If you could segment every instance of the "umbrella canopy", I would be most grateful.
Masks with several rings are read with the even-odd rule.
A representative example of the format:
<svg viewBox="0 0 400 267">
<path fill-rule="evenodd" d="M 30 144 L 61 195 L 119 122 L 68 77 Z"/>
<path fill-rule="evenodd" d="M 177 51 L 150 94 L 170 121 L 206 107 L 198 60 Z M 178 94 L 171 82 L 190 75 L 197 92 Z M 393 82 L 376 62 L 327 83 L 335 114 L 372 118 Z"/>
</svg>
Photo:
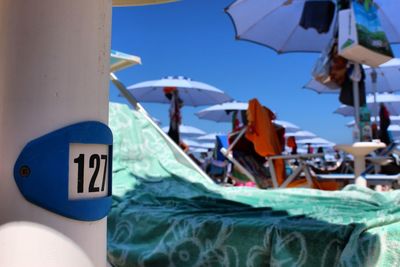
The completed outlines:
<svg viewBox="0 0 400 267">
<path fill-rule="evenodd" d="M 313 138 L 317 136 L 314 133 L 307 131 L 302 130 L 300 131 L 288 133 L 285 133 L 285 138 L 292 136 L 296 138 L 296 143 L 298 143 L 298 141 L 297 140 Z"/>
<path fill-rule="evenodd" d="M 196 116 L 201 119 L 209 120 L 219 122 L 231 122 L 232 120 L 232 112 L 235 111 L 247 110 L 248 106 L 248 102 L 238 102 L 234 101 L 232 102 L 228 102 L 212 106 L 199 111 L 199 112 L 195 113 Z"/>
<path fill-rule="evenodd" d="M 390 116 L 391 125 L 393 125 L 400 124 L 400 116 Z M 347 127 L 353 127 L 355 123 L 355 121 L 353 120 L 346 124 Z M 371 121 L 374 122 L 375 122 L 375 117 L 371 117 Z M 378 118 L 377 122 L 379 123 L 380 119 L 378 115 L 377 120 Z"/>
<path fill-rule="evenodd" d="M 213 149 L 215 147 L 215 143 L 213 142 L 197 142 L 197 141 L 190 138 L 183 138 L 182 140 L 185 144 L 189 146 L 189 148 L 194 149 L 198 148 L 201 149 Z"/>
<path fill-rule="evenodd" d="M 114 50 L 111 50 L 110 59 L 110 72 L 115 72 L 134 65 L 141 64 L 141 58 L 137 56 L 131 55 Z"/>
<path fill-rule="evenodd" d="M 184 125 L 180 125 L 179 127 L 179 131 L 182 136 L 187 137 L 196 137 L 201 136 L 206 134 L 207 133 L 198 128 L 192 126 Z M 167 126 L 165 127 L 163 127 L 162 130 L 167 133 L 169 131 L 169 127 Z"/>
<path fill-rule="evenodd" d="M 219 122 L 232 122 L 232 111 L 238 111 L 247 110 L 248 106 L 248 102 L 242 102 L 232 101 L 234 102 L 229 102 L 217 105 L 212 106 L 204 109 L 194 114 L 201 119 L 209 120 Z M 298 126 L 290 122 L 285 121 L 281 120 L 275 120 L 272 122 L 283 127 L 284 127 L 286 132 L 292 132 L 300 130 Z"/>
<path fill-rule="evenodd" d="M 315 29 L 306 29 L 300 26 L 301 17 L 306 0 L 276 0 L 272 1 L 258 0 L 237 0 L 228 7 L 226 11 L 230 16 L 234 24 L 237 38 L 257 43 L 271 48 L 279 53 L 290 52 L 320 52 L 326 47 L 333 36 L 333 25 L 336 25 L 336 12 L 334 12 L 333 20 L 327 32 L 322 34 L 318 33 Z M 398 0 L 376 0 L 374 1 L 378 6 L 378 13 L 382 26 L 386 33 L 388 38 L 391 43 L 400 43 L 400 16 L 398 16 L 397 11 L 399 9 Z"/>
<path fill-rule="evenodd" d="M 178 90 L 180 99 L 182 99 L 184 105 L 189 106 L 193 106 L 212 105 L 232 101 L 232 98 L 219 89 L 215 87 L 205 83 L 194 81 L 189 78 L 181 76 L 171 76 L 160 79 L 142 82 L 129 86 L 128 89 L 133 96 L 140 102 L 166 103 L 170 103 L 170 100 L 165 96 L 164 91 L 165 88 L 175 88 Z"/>
<path fill-rule="evenodd" d="M 300 127 L 290 122 L 281 120 L 274 120 L 273 123 L 274 123 L 281 126 L 285 128 L 285 132 L 288 133 L 290 133 L 300 131 Z"/>
<path fill-rule="evenodd" d="M 364 65 L 363 67 L 365 71 L 366 77 L 365 79 L 366 93 L 382 93 L 387 92 L 391 93 L 393 92 L 400 91 L 400 58 L 395 58 L 383 64 L 376 68 L 369 67 Z M 331 89 L 320 83 L 314 79 L 313 79 L 303 87 L 305 88 L 313 90 L 319 93 L 329 93 L 336 94 L 340 92 L 339 88 L 335 89 Z M 375 87 L 371 75 L 375 70 L 377 76 Z"/>
<path fill-rule="evenodd" d="M 377 94 L 376 99 L 376 104 L 374 101 L 374 96 L 372 95 L 368 95 L 367 98 L 367 106 L 370 111 L 372 116 L 379 116 L 379 107 L 380 103 L 384 103 L 389 112 L 390 115 L 400 115 L 400 95 L 390 94 Z M 344 116 L 354 116 L 354 108 L 350 106 L 342 105 L 335 111 L 333 112 Z"/>
<path fill-rule="evenodd" d="M 139 6 L 148 5 L 159 4 L 166 3 L 175 2 L 178 0 L 112 0 L 112 5 L 115 6 Z"/>
<path fill-rule="evenodd" d="M 323 147 L 324 146 L 328 147 L 332 147 L 336 144 L 334 143 L 329 141 L 323 138 L 319 137 L 315 137 L 313 138 L 302 139 L 298 141 L 297 140 L 297 144 L 310 144 L 315 146 L 319 146 Z"/>
<path fill-rule="evenodd" d="M 200 142 L 212 142 L 216 141 L 216 136 L 221 135 L 226 135 L 223 133 L 210 133 L 205 135 L 197 137 L 196 136 L 196 140 Z"/>
</svg>

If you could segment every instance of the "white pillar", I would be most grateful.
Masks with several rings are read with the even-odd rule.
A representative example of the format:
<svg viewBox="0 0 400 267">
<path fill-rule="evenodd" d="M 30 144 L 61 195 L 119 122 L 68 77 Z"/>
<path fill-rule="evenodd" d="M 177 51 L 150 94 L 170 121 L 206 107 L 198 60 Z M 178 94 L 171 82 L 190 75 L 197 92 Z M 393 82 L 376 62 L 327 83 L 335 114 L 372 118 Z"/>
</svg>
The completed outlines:
<svg viewBox="0 0 400 267">
<path fill-rule="evenodd" d="M 15 221 L 30 221 L 42 224 L 57 230 L 70 238 L 80 246 L 93 262 L 94 266 L 106 266 L 106 218 L 93 222 L 85 222 L 68 219 L 43 209 L 26 201 L 20 193 L 13 178 L 13 166 L 20 152 L 27 142 L 49 132 L 67 125 L 87 120 L 92 120 L 108 123 L 109 52 L 110 48 L 111 13 L 111 0 L 0 0 L 0 7 L 0 158 L 0 224 Z"/>
</svg>

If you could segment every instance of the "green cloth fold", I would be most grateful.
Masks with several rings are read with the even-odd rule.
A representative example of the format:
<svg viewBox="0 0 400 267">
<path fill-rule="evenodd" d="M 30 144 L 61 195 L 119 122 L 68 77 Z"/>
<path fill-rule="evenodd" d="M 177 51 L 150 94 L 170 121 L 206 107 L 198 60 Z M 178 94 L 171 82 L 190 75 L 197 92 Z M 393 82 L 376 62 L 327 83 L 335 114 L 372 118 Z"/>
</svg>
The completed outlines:
<svg viewBox="0 0 400 267">
<path fill-rule="evenodd" d="M 114 266 L 183 266 L 238 266 L 400 266 L 400 196 L 398 191 L 380 193 L 364 188 L 349 186 L 342 190 L 332 192 L 309 189 L 290 189 L 268 190 L 240 187 L 220 187 L 176 160 L 172 151 L 160 134 L 140 113 L 129 109 L 126 105 L 111 103 L 110 108 L 110 125 L 114 135 L 113 192 L 113 206 L 108 219 L 108 260 Z"/>
</svg>

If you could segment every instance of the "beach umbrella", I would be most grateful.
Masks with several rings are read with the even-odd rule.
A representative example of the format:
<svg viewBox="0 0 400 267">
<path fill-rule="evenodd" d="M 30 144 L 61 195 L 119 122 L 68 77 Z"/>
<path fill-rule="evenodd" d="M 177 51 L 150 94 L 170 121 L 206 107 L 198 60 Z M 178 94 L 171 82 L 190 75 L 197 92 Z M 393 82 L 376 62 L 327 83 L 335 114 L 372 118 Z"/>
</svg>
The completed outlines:
<svg viewBox="0 0 400 267">
<path fill-rule="evenodd" d="M 313 2 L 305 0 L 276 0 L 272 1 L 260 0 L 237 0 L 227 7 L 226 11 L 231 18 L 234 25 L 237 39 L 249 41 L 266 46 L 273 49 L 278 53 L 293 52 L 322 52 L 327 46 L 333 36 L 337 18 L 335 11 L 325 15 L 325 17 L 332 15 L 332 22 L 328 25 L 313 25 L 305 25 L 301 23 L 303 8 L 306 2 Z M 398 0 L 375 0 L 374 3 L 378 5 L 378 14 L 383 28 L 388 38 L 391 43 L 400 43 L 400 18 L 398 11 L 400 7 Z M 331 2 L 336 9 L 336 2 L 328 0 L 324 2 Z"/>
<path fill-rule="evenodd" d="M 278 53 L 293 52 L 322 52 L 328 45 L 331 41 L 336 30 L 337 20 L 336 1 L 278 0 L 273 1 L 255 0 L 238 0 L 229 5 L 226 11 L 230 16 L 235 27 L 236 39 L 240 39 L 249 41 L 263 45 L 273 49 Z M 375 0 L 374 2 L 378 7 L 378 13 L 381 23 L 390 43 L 400 43 L 400 16 L 396 13 L 400 6 L 398 0 Z M 354 107 L 354 115 L 359 128 L 359 93 L 358 82 L 353 81 Z M 302 17 L 305 5 L 324 5 L 325 9 L 317 8 L 311 12 L 306 15 L 319 16 L 315 21 L 304 21 Z"/>
<path fill-rule="evenodd" d="M 112 0 L 112 5 L 116 7 L 129 6 L 140 6 L 157 4 L 161 4 L 166 3 L 175 2 L 178 0 Z"/>
<path fill-rule="evenodd" d="M 140 102 L 165 103 L 170 103 L 170 100 L 165 96 L 165 88 L 173 88 L 177 90 L 180 98 L 183 102 L 183 106 L 195 106 L 212 105 L 227 102 L 233 99 L 221 90 L 211 85 L 202 82 L 196 81 L 186 77 L 180 76 L 169 76 L 158 80 L 154 80 L 142 82 L 129 86 L 128 89 L 133 96 Z"/>
<path fill-rule="evenodd" d="M 200 111 L 195 114 L 198 118 L 208 120 L 219 122 L 232 122 L 232 111 L 242 111 L 247 110 L 248 106 L 248 102 L 240 102 L 234 101 L 232 102 L 228 102 L 217 105 L 211 106 Z M 274 120 L 273 123 L 284 127 L 286 132 L 291 132 L 301 130 L 298 126 L 290 122 L 281 120 Z"/>
<path fill-rule="evenodd" d="M 184 137 L 196 137 L 201 136 L 206 134 L 206 132 L 198 128 L 191 126 L 182 124 L 182 125 L 179 126 L 179 130 L 180 134 Z M 169 131 L 169 127 L 167 126 L 165 127 L 163 127 L 162 130 L 167 133 Z"/>
<path fill-rule="evenodd" d="M 115 72 L 126 68 L 132 66 L 139 64 L 141 64 L 141 59 L 140 57 L 124 53 L 119 51 L 113 50 L 111 50 L 110 57 L 110 72 Z"/>
<path fill-rule="evenodd" d="M 218 104 L 233 100 L 221 90 L 208 84 L 196 81 L 186 77 L 180 76 L 169 76 L 158 80 L 154 80 L 142 82 L 129 86 L 128 89 L 131 94 L 138 102 L 169 103 L 170 105 L 169 113 L 170 117 L 170 125 L 168 135 L 173 139 L 175 143 L 179 144 L 180 133 L 178 127 L 181 123 L 181 114 L 180 110 L 183 105 L 192 106 L 211 105 Z"/>
<path fill-rule="evenodd" d="M 302 145 L 306 144 L 310 144 L 314 146 L 328 147 L 332 147 L 336 144 L 332 142 L 320 137 L 314 137 L 312 138 L 308 138 L 297 141 L 297 144 L 302 144 Z"/>
<path fill-rule="evenodd" d="M 400 116 L 390 116 L 391 125 L 399 125 L 400 123 Z M 355 123 L 355 121 L 353 120 L 349 122 L 345 125 L 348 127 L 353 127 Z M 372 117 L 371 120 L 371 122 L 375 122 L 375 117 Z M 377 123 L 379 126 L 379 122 L 380 120 L 378 115 L 377 119 Z"/>
<path fill-rule="evenodd" d="M 285 132 L 288 133 L 300 131 L 300 127 L 290 122 L 281 120 L 274 120 L 273 123 L 274 123 L 281 126 L 285 128 Z"/>
<path fill-rule="evenodd" d="M 400 58 L 395 58 L 383 64 L 378 67 L 374 68 L 364 65 L 363 66 L 366 75 L 365 80 L 366 93 L 386 93 L 384 92 L 392 93 L 400 90 Z M 303 87 L 307 89 L 313 90 L 318 93 L 329 93 L 336 94 L 340 92 L 340 88 L 332 89 L 329 88 L 314 79 L 313 79 Z M 376 72 L 376 79 L 373 79 L 375 74 Z"/>
<path fill-rule="evenodd" d="M 226 135 L 223 133 L 208 133 L 210 134 L 206 134 L 195 138 L 195 140 L 196 140 L 200 142 L 214 142 L 216 140 L 216 136 L 221 135 Z"/>
<path fill-rule="evenodd" d="M 365 71 L 365 83 L 366 93 L 374 94 L 374 98 L 377 93 L 392 93 L 400 90 L 400 59 L 395 58 L 375 68 L 364 65 L 363 67 Z M 319 93 L 334 93 L 338 94 L 341 88 L 331 89 L 320 83 L 313 78 L 304 88 L 310 89 L 315 91 Z M 377 110 L 373 113 L 377 114 L 379 112 Z M 379 105 L 373 105 L 377 108 Z M 375 103 L 376 101 L 375 97 L 374 99 Z"/>
<path fill-rule="evenodd" d="M 385 93 L 387 94 L 377 94 L 376 97 L 376 101 L 374 100 L 374 96 L 372 95 L 368 95 L 367 98 L 367 106 L 370 111 L 372 116 L 379 116 L 379 107 L 380 103 L 384 104 L 388 110 L 390 115 L 394 115 L 396 116 L 400 115 L 400 95 L 390 94 Z M 344 116 L 354 116 L 354 108 L 350 106 L 342 105 L 339 108 L 333 112 Z"/>
<path fill-rule="evenodd" d="M 211 106 L 200 111 L 195 113 L 196 116 L 201 119 L 209 120 L 219 122 L 232 122 L 232 115 L 234 111 L 242 111 L 247 110 L 248 106 L 248 102 L 239 102 L 233 101 Z"/>
<path fill-rule="evenodd" d="M 292 136 L 296 138 L 296 143 L 298 143 L 298 141 L 297 140 L 313 138 L 317 136 L 313 133 L 308 131 L 302 130 L 300 131 L 293 132 L 287 133 L 285 133 L 285 138 Z"/>
<path fill-rule="evenodd" d="M 215 147 L 215 142 L 197 142 L 196 140 L 190 139 L 183 139 L 184 142 L 188 141 L 189 142 L 189 146 L 191 146 L 195 148 L 199 148 L 212 149 Z"/>
</svg>

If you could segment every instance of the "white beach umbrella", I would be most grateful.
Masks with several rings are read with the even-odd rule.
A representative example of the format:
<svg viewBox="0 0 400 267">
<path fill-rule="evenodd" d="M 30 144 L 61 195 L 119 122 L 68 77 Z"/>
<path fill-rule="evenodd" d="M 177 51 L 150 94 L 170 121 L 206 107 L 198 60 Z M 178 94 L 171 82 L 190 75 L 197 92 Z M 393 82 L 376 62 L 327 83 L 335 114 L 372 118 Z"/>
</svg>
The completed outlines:
<svg viewBox="0 0 400 267">
<path fill-rule="evenodd" d="M 281 120 L 274 120 L 273 123 L 274 123 L 281 126 L 285 128 L 285 132 L 288 133 L 290 133 L 300 131 L 300 127 L 290 122 Z"/>
<path fill-rule="evenodd" d="M 200 111 L 195 113 L 196 116 L 201 119 L 209 120 L 219 122 L 231 122 L 232 120 L 232 112 L 235 111 L 240 111 L 247 110 L 248 106 L 248 102 L 243 102 L 231 101 L 233 102 L 228 102 L 211 106 Z"/>
<path fill-rule="evenodd" d="M 324 146 L 328 147 L 332 147 L 336 144 L 332 142 L 320 137 L 315 137 L 313 138 L 302 139 L 300 140 L 295 142 L 298 144 L 310 144 L 315 146 L 319 146 L 323 147 Z"/>
<path fill-rule="evenodd" d="M 230 16 L 234 24 L 237 39 L 246 40 L 272 48 L 279 53 L 290 52 L 321 52 L 328 44 L 334 35 L 333 25 L 336 25 L 336 12 L 334 12 L 333 20 L 329 28 L 327 33 L 319 33 L 313 28 L 306 29 L 300 26 L 300 23 L 304 5 L 308 0 L 237 0 L 228 7 L 226 11 Z M 388 38 L 391 43 L 400 43 L 400 18 L 398 11 L 400 7 L 398 0 L 375 0 L 374 3 L 378 5 L 378 14 L 383 28 Z M 336 1 L 331 1 L 327 0 L 326 2 L 336 3 Z"/>
<path fill-rule="evenodd" d="M 297 140 L 313 138 L 317 136 L 313 133 L 308 131 L 301 130 L 301 131 L 292 132 L 288 133 L 285 133 L 285 138 L 292 136 L 296 138 L 296 142 L 298 143 L 298 141 Z"/>
<path fill-rule="evenodd" d="M 213 149 L 215 147 L 215 143 L 213 142 L 199 142 L 194 139 L 190 138 L 183 138 L 182 141 L 190 147 L 195 148 Z"/>
<path fill-rule="evenodd" d="M 368 95 L 367 98 L 367 106 L 370 111 L 372 116 L 378 116 L 379 108 L 380 103 L 383 103 L 386 107 L 387 108 L 390 115 L 396 115 L 394 116 L 400 115 L 400 95 L 390 94 L 377 94 L 376 97 L 376 103 L 374 100 L 374 96 L 372 95 Z M 344 116 L 354 116 L 354 108 L 350 106 L 342 105 L 339 108 L 333 112 Z"/>
<path fill-rule="evenodd" d="M 201 142 L 212 142 L 216 141 L 216 136 L 221 135 L 227 135 L 223 133 L 208 133 L 210 134 L 206 134 L 202 136 L 196 137 L 195 140 Z"/>
<path fill-rule="evenodd" d="M 373 68 L 365 65 L 363 66 L 366 75 L 365 80 L 366 93 L 392 93 L 400 90 L 400 58 L 395 58 L 383 64 L 376 68 Z M 322 84 L 314 79 L 312 79 L 309 83 L 304 86 L 304 88 L 313 90 L 319 93 L 328 93 L 337 94 L 340 92 L 340 88 L 331 89 Z M 372 78 L 374 78 L 374 71 L 376 74 L 376 80 Z M 374 84 L 374 80 L 376 81 Z"/>
<path fill-rule="evenodd" d="M 182 124 L 182 125 L 179 126 L 179 131 L 182 137 L 194 137 L 201 136 L 206 134 L 206 132 L 198 128 L 191 126 Z M 168 133 L 169 129 L 169 126 L 167 126 L 162 128 L 162 130 L 166 133 Z"/>
<path fill-rule="evenodd" d="M 400 124 L 400 116 L 390 116 L 391 125 L 396 124 Z M 346 124 L 347 127 L 353 127 L 355 123 L 355 121 L 353 120 Z M 371 120 L 371 122 L 375 122 L 375 117 L 372 117 Z M 379 115 L 377 118 L 377 123 L 379 123 L 380 119 L 379 120 Z"/>
<path fill-rule="evenodd" d="M 164 92 L 165 88 L 175 88 L 179 91 L 179 96 L 182 100 L 184 106 L 193 106 L 212 105 L 227 102 L 232 100 L 232 98 L 219 89 L 206 83 L 195 81 L 189 78 L 181 76 L 169 76 L 158 80 L 154 80 L 142 82 L 129 86 L 128 89 L 133 96 L 140 102 L 165 103 L 170 103 L 170 100 L 166 96 Z"/>
</svg>

